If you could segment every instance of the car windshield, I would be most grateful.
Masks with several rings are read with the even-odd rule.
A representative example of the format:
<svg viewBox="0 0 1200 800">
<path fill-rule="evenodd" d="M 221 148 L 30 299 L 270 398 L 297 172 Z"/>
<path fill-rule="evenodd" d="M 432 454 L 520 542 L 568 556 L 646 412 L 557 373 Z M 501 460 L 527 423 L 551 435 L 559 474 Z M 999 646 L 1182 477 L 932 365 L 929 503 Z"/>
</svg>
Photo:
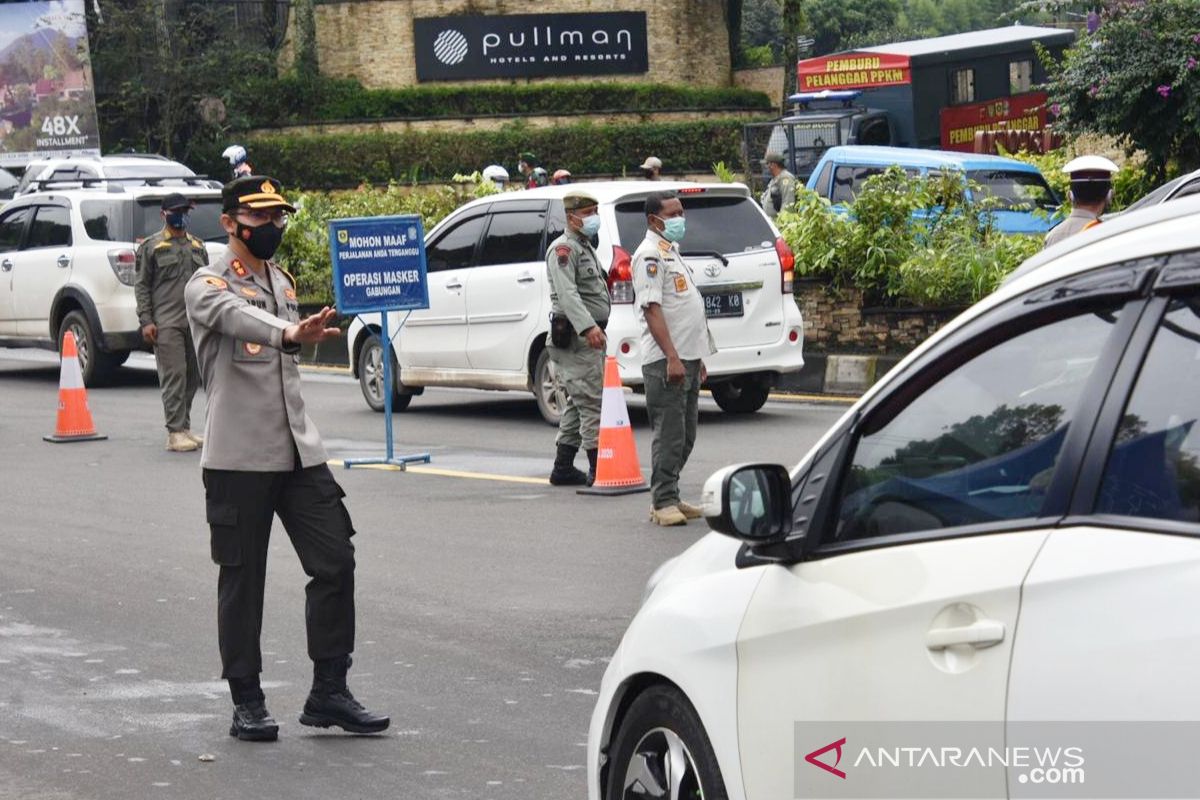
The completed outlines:
<svg viewBox="0 0 1200 800">
<path fill-rule="evenodd" d="M 687 234 L 680 246 L 683 253 L 719 252 L 724 255 L 773 248 L 775 236 L 762 212 L 751 199 L 740 196 L 706 196 L 702 197 L 681 195 L 687 221 Z M 647 230 L 642 200 L 617 203 L 616 210 L 620 247 L 632 253 L 644 238 Z"/>
<path fill-rule="evenodd" d="M 143 178 L 154 179 L 167 178 L 194 177 L 195 173 L 184 165 L 170 162 L 149 161 L 143 164 L 104 166 L 105 177 L 124 178 Z M 134 185 L 135 181 L 123 181 L 123 185 Z"/>
<path fill-rule="evenodd" d="M 19 180 L 6 170 L 0 168 L 0 190 L 18 186 Z"/>
<path fill-rule="evenodd" d="M 1012 170 L 990 169 L 987 170 L 971 170 L 966 173 L 969 180 L 980 185 L 984 194 L 999 201 L 999 208 L 1003 210 L 1032 210 L 1036 208 L 1055 209 L 1061 201 L 1039 173 Z"/>
</svg>

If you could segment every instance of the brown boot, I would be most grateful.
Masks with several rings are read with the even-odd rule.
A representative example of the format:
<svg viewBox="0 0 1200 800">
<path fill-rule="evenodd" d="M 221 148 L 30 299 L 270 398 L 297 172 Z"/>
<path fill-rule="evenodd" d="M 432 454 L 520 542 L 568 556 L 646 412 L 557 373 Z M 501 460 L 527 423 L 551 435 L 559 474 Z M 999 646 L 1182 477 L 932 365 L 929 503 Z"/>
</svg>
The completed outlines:
<svg viewBox="0 0 1200 800">
<path fill-rule="evenodd" d="M 197 446 L 202 447 L 204 443 L 204 437 L 188 429 L 183 432 L 185 436 L 195 443 Z"/>
<path fill-rule="evenodd" d="M 680 501 L 677 505 L 677 507 L 687 520 L 703 518 L 703 511 L 698 507 L 683 501 Z"/>
<path fill-rule="evenodd" d="M 687 522 L 687 517 L 675 506 L 669 506 L 659 509 L 652 509 L 650 513 L 650 520 L 660 526 L 674 526 L 685 525 Z"/>
</svg>

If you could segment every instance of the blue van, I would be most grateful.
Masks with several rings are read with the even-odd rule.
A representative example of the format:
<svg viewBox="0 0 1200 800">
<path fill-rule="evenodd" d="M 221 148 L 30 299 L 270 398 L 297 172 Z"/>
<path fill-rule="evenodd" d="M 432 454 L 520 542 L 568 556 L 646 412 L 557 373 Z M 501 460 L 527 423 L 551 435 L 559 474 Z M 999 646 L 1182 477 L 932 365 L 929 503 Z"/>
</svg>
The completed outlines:
<svg viewBox="0 0 1200 800">
<path fill-rule="evenodd" d="M 1057 220 L 1050 216 L 1043 217 L 1033 214 L 1039 208 L 1051 216 L 1058 208 L 1061 201 L 1035 166 L 1014 159 L 997 156 L 958 152 L 878 146 L 839 146 L 828 149 L 815 167 L 806 186 L 835 206 L 844 206 L 853 200 L 865 181 L 892 166 L 899 166 L 911 175 L 924 175 L 952 170 L 964 173 L 967 179 L 981 186 L 984 193 L 1001 201 L 995 216 L 995 228 L 1005 233 L 1044 234 Z"/>
</svg>

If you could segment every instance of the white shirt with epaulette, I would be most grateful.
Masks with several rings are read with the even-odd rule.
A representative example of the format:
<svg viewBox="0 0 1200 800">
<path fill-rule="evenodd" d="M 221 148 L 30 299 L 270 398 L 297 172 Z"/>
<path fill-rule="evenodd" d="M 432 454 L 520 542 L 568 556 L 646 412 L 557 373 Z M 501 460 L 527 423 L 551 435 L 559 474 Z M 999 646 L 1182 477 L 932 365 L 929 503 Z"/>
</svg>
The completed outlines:
<svg viewBox="0 0 1200 800">
<path fill-rule="evenodd" d="M 654 302 L 661 307 L 671 340 L 681 360 L 703 359 L 716 352 L 708 327 L 704 302 L 690 268 L 685 262 L 676 244 L 669 242 L 654 230 L 648 230 L 645 238 L 632 256 L 632 268 L 637 318 L 642 327 L 642 363 L 647 364 L 664 359 L 665 355 L 654 339 L 645 321 L 645 307 Z"/>
<path fill-rule="evenodd" d="M 201 464 L 203 468 L 259 472 L 293 470 L 297 452 L 303 467 L 317 466 L 328 459 L 316 427 L 307 415 L 301 393 L 298 345 L 283 346 L 283 331 L 300 319 L 294 282 L 284 270 L 268 262 L 264 276 L 255 273 L 229 251 L 218 263 L 196 272 L 185 289 L 188 316 L 207 399 L 207 416 Z"/>
</svg>

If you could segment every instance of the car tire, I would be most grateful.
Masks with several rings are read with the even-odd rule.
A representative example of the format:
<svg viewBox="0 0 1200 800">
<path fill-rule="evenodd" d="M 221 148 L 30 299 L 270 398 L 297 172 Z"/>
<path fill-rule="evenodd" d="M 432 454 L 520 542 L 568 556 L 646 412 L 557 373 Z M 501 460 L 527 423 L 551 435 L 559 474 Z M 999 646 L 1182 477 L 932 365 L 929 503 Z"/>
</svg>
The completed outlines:
<svg viewBox="0 0 1200 800">
<path fill-rule="evenodd" d="M 655 685 L 642 692 L 630 705 L 614 737 L 607 777 L 606 800 L 637 800 L 660 797 L 699 798 L 706 800 L 727 800 L 727 795 L 713 749 L 697 713 L 682 692 L 673 686 Z M 684 770 L 674 775 L 669 766 L 672 751 L 677 754 L 682 750 Z"/>
<path fill-rule="evenodd" d="M 743 376 L 711 385 L 712 397 L 722 410 L 728 413 L 741 414 L 754 413 L 763 407 L 769 397 L 770 387 L 769 383 L 757 379 L 753 376 Z"/>
<path fill-rule="evenodd" d="M 536 359 L 532 384 L 539 411 L 546 422 L 551 425 L 558 426 L 566 402 L 566 392 L 554 373 L 554 366 L 550 359 L 549 348 L 543 348 Z"/>
<path fill-rule="evenodd" d="M 97 337 L 84 312 L 80 310 L 74 310 L 67 314 L 60 325 L 58 333 L 58 353 L 62 354 L 66 331 L 71 331 L 74 335 L 80 368 L 85 386 L 98 386 L 110 381 L 116 371 L 128 356 L 128 352 L 109 353 L 100 349 Z"/>
<path fill-rule="evenodd" d="M 368 407 L 377 412 L 383 412 L 385 408 L 385 400 L 383 392 L 384 375 L 382 367 L 383 363 L 382 359 L 383 351 L 381 339 L 372 333 L 364 343 L 359 354 L 358 369 L 360 388 Z M 406 410 L 414 394 L 397 392 L 399 368 L 393 355 L 392 358 L 392 412 Z"/>
</svg>

